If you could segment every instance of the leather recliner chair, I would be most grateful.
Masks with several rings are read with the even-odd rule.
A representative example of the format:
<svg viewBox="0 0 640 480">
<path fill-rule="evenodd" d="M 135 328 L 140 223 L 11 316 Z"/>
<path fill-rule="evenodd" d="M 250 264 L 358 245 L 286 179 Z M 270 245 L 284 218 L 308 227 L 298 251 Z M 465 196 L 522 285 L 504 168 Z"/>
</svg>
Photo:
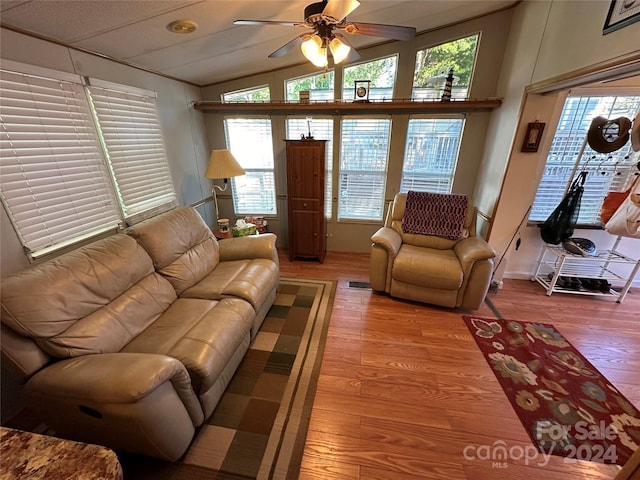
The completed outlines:
<svg viewBox="0 0 640 480">
<path fill-rule="evenodd" d="M 430 235 L 405 233 L 402 226 L 407 200 L 407 193 L 398 193 L 390 204 L 385 223 L 371 238 L 370 275 L 371 286 L 374 291 L 385 292 L 394 297 L 452 308 L 459 307 L 472 310 L 479 308 L 485 297 L 491 282 L 495 253 L 485 240 L 477 236 L 475 224 L 476 210 L 470 202 L 464 222 L 463 238 L 456 240 Z"/>
</svg>

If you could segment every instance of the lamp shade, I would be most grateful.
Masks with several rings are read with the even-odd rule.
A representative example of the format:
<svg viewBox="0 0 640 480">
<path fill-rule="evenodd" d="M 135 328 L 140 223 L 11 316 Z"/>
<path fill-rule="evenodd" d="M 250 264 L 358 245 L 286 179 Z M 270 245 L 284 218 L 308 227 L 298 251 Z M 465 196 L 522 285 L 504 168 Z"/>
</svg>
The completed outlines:
<svg viewBox="0 0 640 480">
<path fill-rule="evenodd" d="M 328 64 L 327 57 L 327 50 L 325 42 L 317 35 L 313 35 L 301 44 L 302 54 L 317 67 L 323 67 Z"/>
<path fill-rule="evenodd" d="M 245 171 L 238 163 L 230 151 L 226 149 L 220 150 L 212 150 L 208 163 L 208 164 L 204 177 L 212 179 L 220 179 L 234 177 L 244 175 Z"/>
<path fill-rule="evenodd" d="M 347 58 L 351 50 L 351 47 L 346 40 L 340 35 L 336 34 L 334 38 L 330 42 L 329 46 L 335 63 L 336 64 L 340 63 Z"/>
</svg>

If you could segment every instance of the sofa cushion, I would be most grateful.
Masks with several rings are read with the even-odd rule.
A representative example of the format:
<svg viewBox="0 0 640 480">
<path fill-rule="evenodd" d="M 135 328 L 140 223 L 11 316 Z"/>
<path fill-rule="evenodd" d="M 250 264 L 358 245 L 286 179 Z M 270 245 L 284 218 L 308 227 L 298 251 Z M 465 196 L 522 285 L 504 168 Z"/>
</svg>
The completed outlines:
<svg viewBox="0 0 640 480">
<path fill-rule="evenodd" d="M 52 356 L 64 358 L 93 353 L 117 352 L 133 338 L 155 320 L 176 298 L 175 292 L 169 283 L 154 271 L 151 259 L 130 236 L 119 234 L 96 242 L 48 262 L 3 279 L 2 286 L 3 323 L 21 335 L 33 338 L 40 347 Z"/>
<path fill-rule="evenodd" d="M 393 265 L 392 274 L 393 279 L 413 285 L 446 290 L 456 290 L 461 287 L 463 280 L 463 272 L 458 258 L 453 250 L 430 249 L 411 245 L 402 245 Z"/>
<path fill-rule="evenodd" d="M 180 207 L 152 218 L 128 228 L 125 232 L 136 239 L 152 258 L 155 269 L 168 280 L 179 294 L 202 279 L 216 267 L 219 261 L 219 253 L 218 244 L 211 231 L 197 211 L 191 207 Z"/>
<path fill-rule="evenodd" d="M 244 348 L 248 348 L 250 330 L 255 313 L 248 303 L 239 299 L 226 299 L 219 301 L 179 298 L 155 322 L 123 348 L 122 352 L 163 354 L 181 360 L 190 374 L 195 392 L 206 392 L 215 382 L 236 350 L 245 343 Z"/>
<path fill-rule="evenodd" d="M 181 297 L 212 299 L 221 299 L 227 297 L 235 297 L 245 299 L 257 310 L 265 302 L 271 291 L 277 287 L 278 279 L 278 267 L 273 261 L 265 259 L 248 259 L 223 262 L 219 263 L 215 270 L 210 273 L 194 286 L 182 292 Z"/>
</svg>

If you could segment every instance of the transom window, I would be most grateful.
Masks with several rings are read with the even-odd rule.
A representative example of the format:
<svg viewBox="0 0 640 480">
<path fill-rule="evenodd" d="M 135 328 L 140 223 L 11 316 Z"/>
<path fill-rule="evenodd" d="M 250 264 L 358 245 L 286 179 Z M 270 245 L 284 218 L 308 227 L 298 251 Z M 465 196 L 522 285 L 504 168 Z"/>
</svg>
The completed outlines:
<svg viewBox="0 0 640 480">
<path fill-rule="evenodd" d="M 355 99 L 355 81 L 362 80 L 371 80 L 368 100 L 391 100 L 393 98 L 397 67 L 397 55 L 395 55 L 343 68 L 343 85 L 342 98 L 347 101 Z"/>
<path fill-rule="evenodd" d="M 290 79 L 285 82 L 285 89 L 287 101 L 299 101 L 299 91 L 309 91 L 309 98 L 313 101 L 334 101 L 334 71 L 328 71 L 324 73 Z"/>
<path fill-rule="evenodd" d="M 440 98 L 449 71 L 453 68 L 454 80 L 452 91 L 452 98 L 463 99 L 467 97 L 471 82 L 478 44 L 479 34 L 462 38 L 418 51 L 416 55 L 416 60 L 413 83 L 412 97 L 417 99 L 426 98 Z"/>
</svg>

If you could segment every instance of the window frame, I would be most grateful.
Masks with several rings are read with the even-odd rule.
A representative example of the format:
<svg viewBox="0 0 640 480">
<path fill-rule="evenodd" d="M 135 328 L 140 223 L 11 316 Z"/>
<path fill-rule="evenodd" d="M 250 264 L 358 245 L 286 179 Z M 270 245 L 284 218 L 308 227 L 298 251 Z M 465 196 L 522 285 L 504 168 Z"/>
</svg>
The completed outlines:
<svg viewBox="0 0 640 480">
<path fill-rule="evenodd" d="M 376 223 L 383 220 L 385 211 L 385 195 L 387 179 L 393 122 L 393 117 L 390 115 L 373 115 L 369 116 L 343 116 L 340 120 L 340 150 L 338 168 L 338 182 L 336 195 L 338 199 L 336 210 L 336 217 L 338 222 L 345 223 Z M 379 172 L 372 171 L 370 168 L 363 168 L 359 169 L 351 168 L 343 168 L 345 152 L 345 122 L 354 120 L 365 121 L 375 121 L 382 120 L 388 122 L 387 130 L 386 147 L 384 158 L 384 169 Z M 380 177 L 382 181 L 377 183 L 373 182 L 369 193 L 371 200 L 375 200 L 377 204 L 372 211 L 374 214 L 368 217 L 353 215 L 346 215 L 343 209 L 344 205 L 343 200 L 343 188 L 350 188 L 344 185 L 345 180 L 351 175 L 356 176 Z"/>
</svg>

